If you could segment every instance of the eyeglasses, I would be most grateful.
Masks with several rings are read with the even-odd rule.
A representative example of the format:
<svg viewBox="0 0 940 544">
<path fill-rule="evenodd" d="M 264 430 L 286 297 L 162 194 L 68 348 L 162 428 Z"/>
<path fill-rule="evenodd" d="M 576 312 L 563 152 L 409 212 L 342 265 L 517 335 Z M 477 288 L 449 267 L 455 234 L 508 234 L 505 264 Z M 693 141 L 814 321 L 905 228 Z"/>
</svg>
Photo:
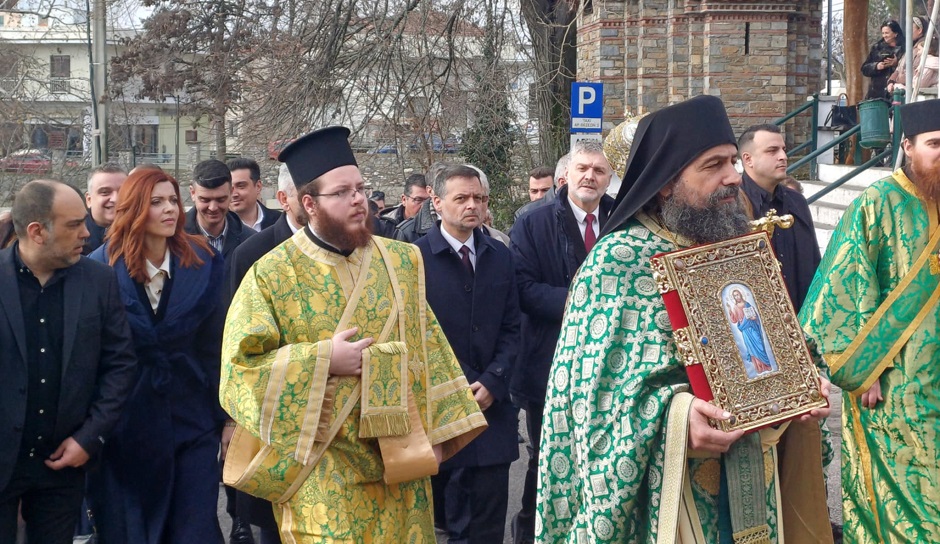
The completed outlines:
<svg viewBox="0 0 940 544">
<path fill-rule="evenodd" d="M 309 194 L 313 197 L 336 197 L 342 199 L 348 199 L 355 198 L 355 194 L 365 196 L 366 192 L 366 187 L 359 187 L 354 189 L 350 188 L 343 189 L 339 191 L 331 193 L 325 193 Z"/>
<path fill-rule="evenodd" d="M 404 196 L 419 204 L 422 204 L 428 200 L 429 200 L 429 197 L 413 197 L 409 195 L 402 195 Z"/>
</svg>

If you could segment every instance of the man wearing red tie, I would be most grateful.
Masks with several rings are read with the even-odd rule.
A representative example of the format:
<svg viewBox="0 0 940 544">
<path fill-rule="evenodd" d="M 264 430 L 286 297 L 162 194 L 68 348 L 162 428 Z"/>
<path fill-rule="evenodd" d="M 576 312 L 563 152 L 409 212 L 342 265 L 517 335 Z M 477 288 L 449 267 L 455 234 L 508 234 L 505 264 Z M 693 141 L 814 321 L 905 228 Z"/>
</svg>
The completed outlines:
<svg viewBox="0 0 940 544">
<path fill-rule="evenodd" d="M 520 217 L 510 232 L 522 317 L 522 341 L 510 388 L 514 400 L 526 413 L 526 422 L 529 439 L 529 461 L 520 513 L 513 518 L 512 531 L 515 544 L 533 542 L 539 442 L 547 382 L 553 354 L 559 335 L 569 286 L 575 273 L 597 240 L 614 203 L 613 199 L 605 194 L 611 178 L 611 168 L 599 142 L 578 142 L 572 149 L 566 175 L 567 184 L 559 189 L 554 203 L 536 209 Z"/>
</svg>

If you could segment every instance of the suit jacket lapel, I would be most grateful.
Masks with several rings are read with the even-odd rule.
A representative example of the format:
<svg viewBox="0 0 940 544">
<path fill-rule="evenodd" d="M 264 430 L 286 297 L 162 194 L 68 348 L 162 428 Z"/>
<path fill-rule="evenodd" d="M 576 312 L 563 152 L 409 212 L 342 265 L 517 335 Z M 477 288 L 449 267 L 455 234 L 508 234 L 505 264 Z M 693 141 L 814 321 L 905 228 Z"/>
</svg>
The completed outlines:
<svg viewBox="0 0 940 544">
<path fill-rule="evenodd" d="M 82 306 L 82 298 L 87 289 L 84 287 L 83 268 L 75 264 L 67 273 L 64 279 L 63 290 L 63 330 L 62 375 L 64 376 L 70 361 L 73 347 L 76 337 L 79 321 L 78 317 Z"/>
<path fill-rule="evenodd" d="M 25 366 L 27 358 L 25 327 L 20 300 L 19 289 L 16 276 L 16 268 L 13 253 L 14 249 L 10 248 L 1 252 L 0 267 L 0 307 L 2 307 L 13 332 L 14 337 L 20 352 L 22 362 Z"/>
</svg>

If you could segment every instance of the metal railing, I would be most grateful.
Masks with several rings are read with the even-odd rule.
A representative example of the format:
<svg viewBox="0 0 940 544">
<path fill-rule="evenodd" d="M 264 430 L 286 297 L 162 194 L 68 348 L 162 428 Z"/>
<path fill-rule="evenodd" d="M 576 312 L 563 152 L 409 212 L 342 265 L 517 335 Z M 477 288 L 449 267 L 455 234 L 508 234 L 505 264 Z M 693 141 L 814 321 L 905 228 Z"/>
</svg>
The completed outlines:
<svg viewBox="0 0 940 544">
<path fill-rule="evenodd" d="M 886 148 L 874 156 L 868 161 L 859 167 L 833 182 L 823 189 L 807 198 L 807 203 L 811 204 L 817 201 L 824 196 L 837 189 L 856 176 L 860 173 L 883 161 L 887 157 L 893 154 L 892 148 Z"/>
<path fill-rule="evenodd" d="M 816 146 L 819 141 L 819 128 L 816 120 L 819 119 L 819 93 L 814 93 L 806 103 L 780 118 L 775 120 L 773 123 L 779 127 L 791 119 L 809 110 L 812 112 L 812 117 L 810 139 L 797 146 L 787 151 L 787 158 L 791 157 L 801 152 L 805 149 L 816 149 Z M 816 163 L 812 162 L 809 168 L 811 177 L 816 177 Z M 786 173 L 790 173 L 789 167 Z"/>
<path fill-rule="evenodd" d="M 816 164 L 815 159 L 821 155 L 848 140 L 861 131 L 861 125 L 856 125 L 825 145 L 806 155 L 794 163 L 788 166 L 787 173 L 789 174 L 808 164 Z"/>
<path fill-rule="evenodd" d="M 819 97 L 817 93 L 806 103 L 785 116 L 775 120 L 774 124 L 779 126 L 811 108 L 813 112 L 813 120 L 810 140 L 793 148 L 786 154 L 790 157 L 806 149 L 814 149 L 810 153 L 802 157 L 786 169 L 789 174 L 809 164 L 811 178 L 816 179 L 818 171 L 816 160 L 821 155 L 853 138 L 861 133 L 861 122 L 843 133 L 822 147 L 818 147 L 818 111 Z M 893 116 L 893 126 L 892 141 L 890 145 L 877 153 L 870 159 L 818 192 L 807 198 L 807 203 L 813 203 L 846 183 L 868 169 L 882 163 L 890 156 L 891 164 L 895 164 L 899 150 L 902 131 L 900 124 L 900 116 L 897 112 L 898 108 L 904 104 L 904 89 L 895 89 L 892 106 Z M 862 156 L 860 143 L 857 138 L 855 148 L 856 162 L 860 162 Z"/>
</svg>

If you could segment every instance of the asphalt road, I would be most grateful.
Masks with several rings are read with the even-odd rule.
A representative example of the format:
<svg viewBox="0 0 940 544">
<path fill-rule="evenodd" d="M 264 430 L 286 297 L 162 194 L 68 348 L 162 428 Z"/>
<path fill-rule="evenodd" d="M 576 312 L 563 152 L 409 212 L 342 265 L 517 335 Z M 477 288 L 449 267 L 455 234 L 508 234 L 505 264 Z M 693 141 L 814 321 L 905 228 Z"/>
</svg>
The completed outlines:
<svg viewBox="0 0 940 544">
<path fill-rule="evenodd" d="M 831 400 L 833 408 L 831 415 L 827 422 L 832 433 L 833 446 L 836 456 L 832 464 L 829 468 L 828 487 L 829 504 L 831 517 L 837 524 L 841 524 L 842 516 L 839 462 L 841 451 L 841 390 L 835 387 Z M 519 510 L 527 460 L 527 455 L 524 444 L 520 444 L 520 458 L 512 464 L 510 471 L 509 508 L 504 539 L 504 544 L 511 544 L 510 530 L 509 526 L 512 516 Z M 224 510 L 224 494 L 220 493 L 219 515 L 224 535 L 228 536 L 232 522 Z M 525 436 L 524 414 L 520 413 L 520 432 Z M 446 538 L 438 536 L 438 544 L 446 544 Z"/>
</svg>

